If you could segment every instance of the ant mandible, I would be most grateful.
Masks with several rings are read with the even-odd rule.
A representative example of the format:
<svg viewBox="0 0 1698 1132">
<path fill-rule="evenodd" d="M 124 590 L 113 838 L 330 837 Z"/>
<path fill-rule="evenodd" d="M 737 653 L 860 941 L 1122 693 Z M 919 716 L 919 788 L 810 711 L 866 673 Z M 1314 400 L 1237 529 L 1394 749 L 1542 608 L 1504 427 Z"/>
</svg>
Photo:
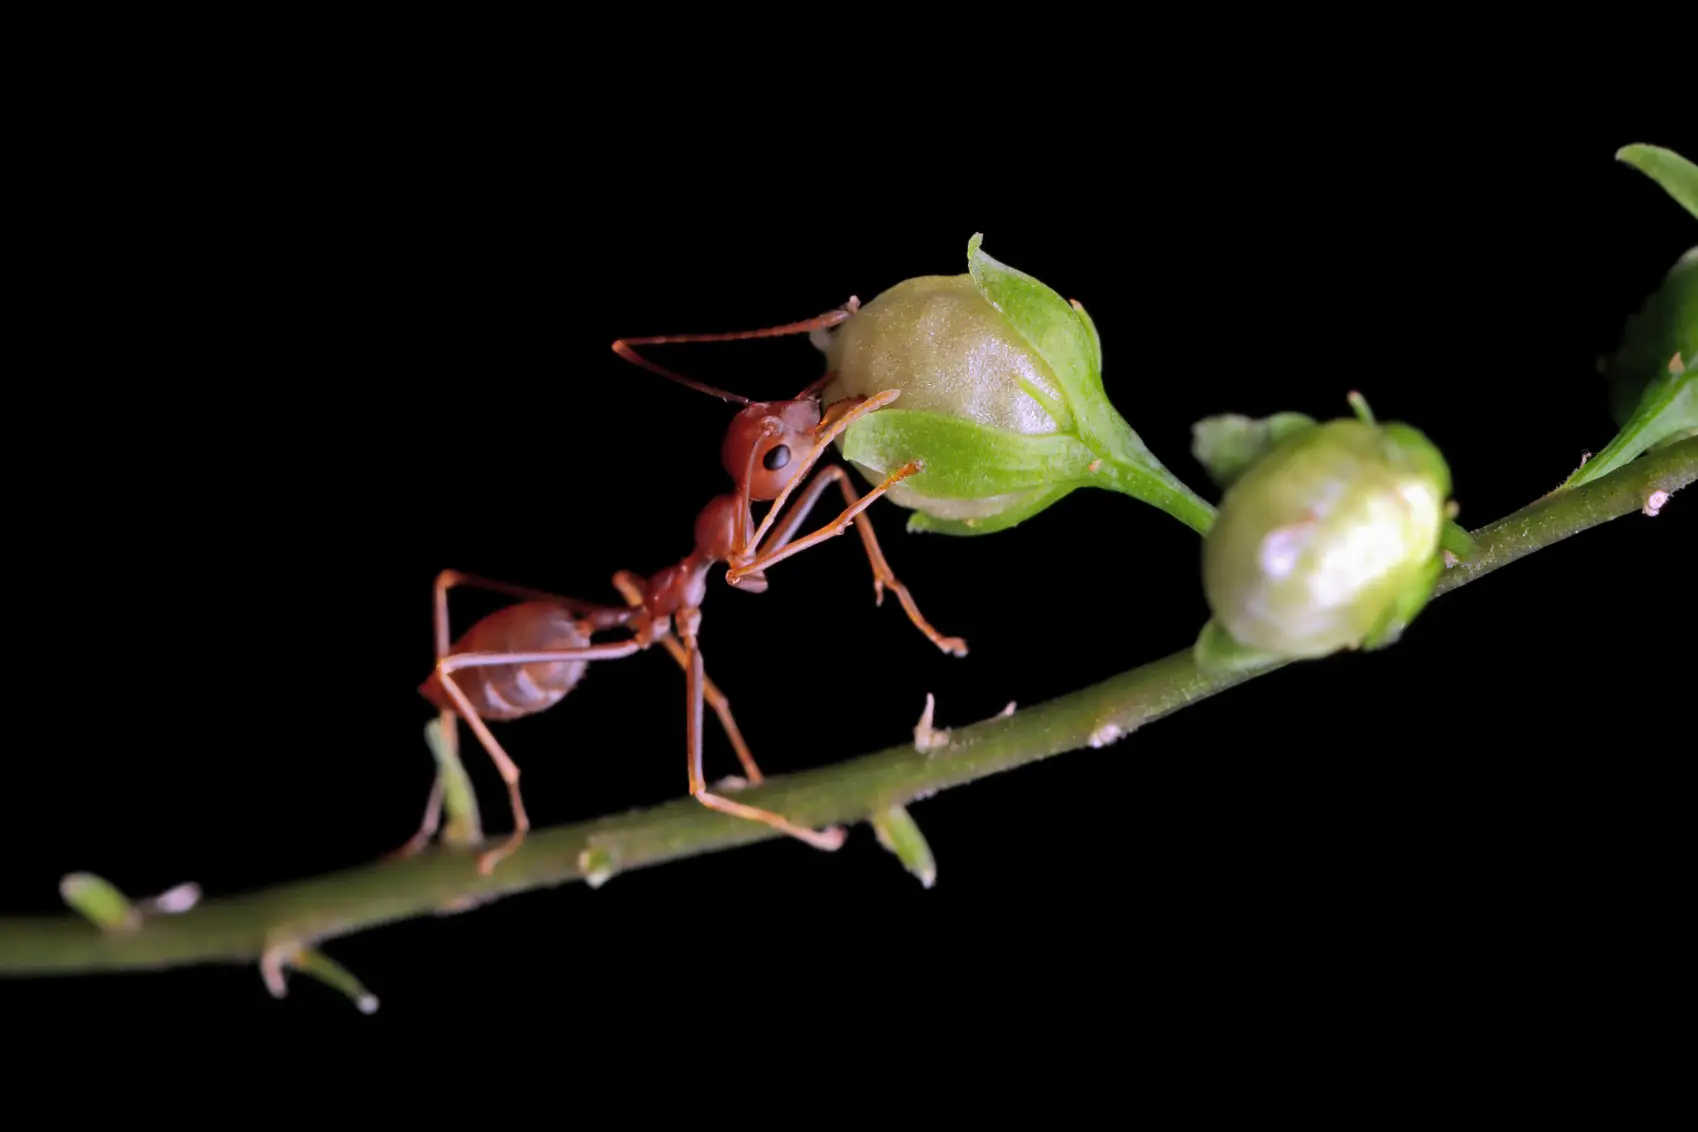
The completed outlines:
<svg viewBox="0 0 1698 1132">
<path fill-rule="evenodd" d="M 863 496 L 856 491 L 843 466 L 827 465 L 779 523 L 784 506 L 834 440 L 856 420 L 897 400 L 898 389 L 821 405 L 821 392 L 832 380 L 829 372 L 790 400 L 758 402 L 684 377 L 642 358 L 633 347 L 673 343 L 729 341 L 822 331 L 854 315 L 859 303 L 853 296 L 846 305 L 813 319 L 755 331 L 618 339 L 613 352 L 649 371 L 744 408 L 731 421 L 721 445 L 722 462 L 737 488 L 712 499 L 696 518 L 694 551 L 646 579 L 622 570 L 613 579 L 627 606 L 604 606 L 447 570 L 438 578 L 435 591 L 436 668 L 419 690 L 441 712 L 443 741 L 452 743 L 456 715 L 463 715 L 496 765 L 508 789 L 516 827 L 505 843 L 479 857 L 479 870 L 487 875 L 521 844 L 530 824 L 518 788 L 519 770 L 486 726 L 486 720 L 511 720 L 543 711 L 559 702 L 581 679 L 588 661 L 620 658 L 661 643 L 686 673 L 687 737 L 690 794 L 707 807 L 770 826 L 825 851 L 836 850 L 845 838 L 841 826 L 819 831 L 804 828 L 773 812 L 709 793 L 702 769 L 703 699 L 712 704 L 752 786 L 763 780 L 722 693 L 706 676 L 698 637 L 707 575 L 714 563 L 727 563 L 727 583 L 754 594 L 767 589 L 766 568 L 855 526 L 874 574 L 875 604 L 881 605 L 886 588 L 895 593 L 911 622 L 943 651 L 961 657 L 968 652 L 963 639 L 943 636 L 924 619 L 907 588 L 893 574 L 863 511 L 895 484 L 921 470 L 921 461 L 908 462 Z M 518 598 L 521 602 L 485 617 L 450 644 L 446 591 L 465 584 Z M 811 509 L 834 482 L 847 504 L 839 517 L 800 539 L 793 536 Z M 402 851 L 416 851 L 433 836 L 440 815 L 441 781 L 437 780 L 420 831 Z M 630 630 L 629 640 L 592 644 L 593 633 L 614 628 Z M 772 501 L 758 528 L 753 521 L 752 503 Z"/>
</svg>

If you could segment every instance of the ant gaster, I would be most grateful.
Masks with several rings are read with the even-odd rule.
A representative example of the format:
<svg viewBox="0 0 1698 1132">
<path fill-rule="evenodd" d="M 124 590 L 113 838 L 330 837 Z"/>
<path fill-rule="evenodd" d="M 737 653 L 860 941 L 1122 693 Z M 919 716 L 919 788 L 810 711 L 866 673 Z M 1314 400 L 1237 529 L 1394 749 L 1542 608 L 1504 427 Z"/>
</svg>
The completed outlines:
<svg viewBox="0 0 1698 1132">
<path fill-rule="evenodd" d="M 852 297 L 846 305 L 813 319 L 757 331 L 622 339 L 613 342 L 614 352 L 646 370 L 743 407 L 731 421 L 721 447 L 722 464 L 737 486 L 707 503 L 694 524 L 695 547 L 688 556 L 645 579 L 621 570 L 613 579 L 627 606 L 604 606 L 454 572 L 441 573 L 435 587 L 436 669 L 419 690 L 441 713 L 444 742 L 453 742 L 456 714 L 463 715 L 499 769 L 508 789 L 516 826 L 506 843 L 481 855 L 478 868 L 486 874 L 520 845 L 530 824 L 518 789 L 519 770 L 488 729 L 485 720 L 509 720 L 540 712 L 560 701 L 579 682 L 589 661 L 625 657 L 661 642 L 686 673 L 688 771 L 690 795 L 712 809 L 766 824 L 826 851 L 843 843 L 843 828 L 806 829 L 773 812 L 709 792 L 702 770 L 703 701 L 712 704 L 752 786 L 763 777 L 740 733 L 725 696 L 706 676 L 698 637 L 708 572 L 715 563 L 726 563 L 728 584 L 755 593 L 766 590 L 766 568 L 855 526 L 873 571 L 877 605 L 887 588 L 895 593 L 912 623 L 944 652 L 966 656 L 966 642 L 939 634 L 923 617 L 910 594 L 891 571 L 863 511 L 891 486 L 921 470 L 921 461 L 910 461 L 863 496 L 856 492 L 843 466 L 826 465 L 779 523 L 786 502 L 832 443 L 852 422 L 897 400 L 897 389 L 821 405 L 820 394 L 834 376 L 829 372 L 790 400 L 756 402 L 673 373 L 637 355 L 635 345 L 723 341 L 821 332 L 852 316 L 860 304 Z M 455 585 L 470 585 L 518 598 L 522 602 L 488 615 L 450 644 L 446 592 Z M 816 501 L 835 482 L 847 507 L 837 518 L 802 538 L 793 537 Z M 429 841 L 439 822 L 442 786 L 438 777 L 420 831 L 403 851 L 415 851 Z M 624 627 L 631 637 L 611 643 L 591 643 L 594 632 Z M 757 528 L 752 503 L 773 501 Z"/>
</svg>

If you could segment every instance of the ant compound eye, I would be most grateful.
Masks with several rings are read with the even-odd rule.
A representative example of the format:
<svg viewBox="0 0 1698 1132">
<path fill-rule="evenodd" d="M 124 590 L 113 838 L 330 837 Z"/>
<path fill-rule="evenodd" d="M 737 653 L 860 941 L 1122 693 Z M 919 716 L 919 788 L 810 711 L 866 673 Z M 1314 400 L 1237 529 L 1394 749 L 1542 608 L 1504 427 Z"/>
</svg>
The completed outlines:
<svg viewBox="0 0 1698 1132">
<path fill-rule="evenodd" d="M 788 465 L 791 454 L 790 449 L 787 445 L 779 444 L 768 450 L 765 455 L 763 461 L 764 467 L 770 471 L 779 471 Z"/>
</svg>

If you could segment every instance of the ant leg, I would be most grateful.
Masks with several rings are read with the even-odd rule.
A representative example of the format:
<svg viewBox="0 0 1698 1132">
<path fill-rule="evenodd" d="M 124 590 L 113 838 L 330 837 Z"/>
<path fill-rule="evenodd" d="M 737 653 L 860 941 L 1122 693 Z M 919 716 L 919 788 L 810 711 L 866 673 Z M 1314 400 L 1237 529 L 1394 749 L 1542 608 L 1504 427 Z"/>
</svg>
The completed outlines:
<svg viewBox="0 0 1698 1132">
<path fill-rule="evenodd" d="M 631 655 L 642 648 L 636 641 L 512 653 L 466 653 L 450 655 L 438 661 L 437 672 L 442 686 L 482 743 L 507 785 L 515 822 L 515 830 L 503 845 L 480 856 L 478 866 L 480 872 L 488 876 L 497 863 L 518 848 L 529 828 L 529 822 L 518 787 L 519 770 L 494 737 L 452 675 L 461 668 L 540 663 L 561 660 L 596 660 L 615 659 Z"/>
<path fill-rule="evenodd" d="M 425 815 L 420 827 L 413 837 L 399 850 L 393 855 L 397 857 L 407 857 L 417 853 L 427 846 L 439 828 L 444 792 L 443 772 L 439 769 L 434 779 L 427 803 Z M 442 715 L 453 715 L 446 712 Z"/>
<path fill-rule="evenodd" d="M 544 600 L 559 603 L 575 614 L 589 619 L 596 630 L 618 627 L 627 623 L 642 606 L 642 580 L 624 570 L 615 576 L 614 583 L 628 604 L 624 608 L 597 604 L 449 570 L 442 572 L 437 581 L 439 620 L 439 637 L 447 630 L 446 590 L 455 585 L 467 585 L 514 597 L 521 600 Z M 704 684 L 708 701 L 714 706 L 752 782 L 759 783 L 762 778 L 732 716 L 725 696 L 709 679 Z M 661 642 L 682 669 L 688 667 L 684 651 L 674 638 L 664 637 Z M 445 655 L 448 647 L 446 640 L 441 640 L 439 655 Z"/>
<path fill-rule="evenodd" d="M 447 591 L 456 586 L 466 586 L 504 595 L 523 601 L 549 601 L 558 604 L 591 623 L 595 630 L 618 627 L 630 619 L 630 609 L 597 603 L 493 580 L 454 570 L 443 570 L 435 580 L 435 609 L 438 657 L 447 655 L 450 645 Z"/>
<path fill-rule="evenodd" d="M 875 604 L 881 604 L 887 586 L 895 594 L 912 623 L 939 648 L 956 656 L 966 656 L 968 645 L 959 637 L 944 637 L 924 618 L 907 588 L 895 576 L 883 554 L 871 524 L 870 516 L 856 512 L 853 521 L 874 574 Z M 851 483 L 848 472 L 841 465 L 827 465 L 816 477 L 808 490 L 773 534 L 771 544 L 751 566 L 764 565 L 777 561 L 811 508 L 833 482 L 837 483 L 850 510 L 844 512 L 845 517 L 866 504 Z M 841 517 L 810 537 L 814 542 L 841 532 L 845 519 Z M 893 480 L 887 480 L 873 495 L 884 491 Z M 798 546 L 787 554 L 806 547 Z"/>
<path fill-rule="evenodd" d="M 470 586 L 522 600 L 542 600 L 555 602 L 588 621 L 596 630 L 618 626 L 630 618 L 631 611 L 492 580 L 454 570 L 443 570 L 434 582 L 434 624 L 436 657 L 438 662 L 448 655 L 451 645 L 448 592 L 454 586 Z M 391 856 L 404 858 L 417 853 L 428 845 L 439 829 L 445 788 L 442 776 L 452 770 L 439 766 L 420 827 L 411 839 Z M 439 712 L 443 762 L 458 765 L 458 721 L 455 711 L 443 709 Z"/>
<path fill-rule="evenodd" d="M 764 778 L 735 720 L 727 697 L 704 672 L 702 681 L 705 700 L 714 709 L 750 784 L 759 785 Z M 615 575 L 614 582 L 632 608 L 640 608 L 642 604 L 641 580 L 626 571 Z M 685 649 L 674 636 L 669 634 L 660 638 L 660 642 L 681 668 L 688 674 L 689 663 Z"/>
<path fill-rule="evenodd" d="M 704 668 L 701 653 L 692 632 L 686 646 L 687 660 L 687 737 L 689 748 L 689 783 L 692 796 L 709 808 L 738 817 L 761 822 L 824 851 L 834 851 L 842 846 L 846 832 L 837 825 L 823 831 L 815 831 L 798 826 L 776 813 L 730 800 L 708 792 L 703 774 L 701 742 Z"/>
</svg>

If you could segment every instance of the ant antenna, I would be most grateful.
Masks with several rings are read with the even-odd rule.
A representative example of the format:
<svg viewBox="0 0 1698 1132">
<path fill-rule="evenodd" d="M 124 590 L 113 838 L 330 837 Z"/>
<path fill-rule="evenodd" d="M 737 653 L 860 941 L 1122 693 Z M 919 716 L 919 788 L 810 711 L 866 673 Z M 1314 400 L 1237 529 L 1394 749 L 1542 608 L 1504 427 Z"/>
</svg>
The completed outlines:
<svg viewBox="0 0 1698 1132">
<path fill-rule="evenodd" d="M 613 351 L 624 359 L 652 372 L 696 390 L 726 401 L 747 405 L 752 404 L 748 398 L 682 376 L 643 358 L 634 351 L 634 345 L 718 342 L 773 337 L 810 332 L 835 326 L 856 312 L 859 306 L 858 299 L 852 296 L 845 306 L 807 320 L 751 331 L 656 336 L 618 339 L 612 345 Z M 824 385 L 826 378 L 810 387 L 809 393 Z"/>
<path fill-rule="evenodd" d="M 661 376 L 722 400 L 747 405 L 751 403 L 747 398 L 680 375 L 643 358 L 629 345 L 627 340 L 621 339 L 614 342 L 612 348 L 614 352 L 626 360 Z M 631 341 L 666 341 L 669 339 L 636 339 Z"/>
</svg>

